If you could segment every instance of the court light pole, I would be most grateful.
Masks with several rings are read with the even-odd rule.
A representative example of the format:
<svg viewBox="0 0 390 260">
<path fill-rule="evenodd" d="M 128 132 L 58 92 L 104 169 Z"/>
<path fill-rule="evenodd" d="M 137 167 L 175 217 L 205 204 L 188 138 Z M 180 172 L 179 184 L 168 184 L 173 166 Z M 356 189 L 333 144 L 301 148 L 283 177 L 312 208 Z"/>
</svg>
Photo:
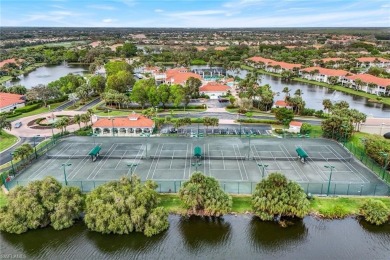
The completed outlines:
<svg viewBox="0 0 390 260">
<path fill-rule="evenodd" d="M 262 179 L 264 179 L 265 173 L 265 167 L 266 169 L 269 165 L 264 164 L 260 164 L 258 163 L 257 165 L 262 168 Z"/>
<path fill-rule="evenodd" d="M 386 178 L 385 177 L 386 170 L 388 165 L 389 154 L 384 152 L 379 152 L 379 153 L 384 159 L 384 163 L 383 170 L 382 179 Z"/>
<path fill-rule="evenodd" d="M 250 158 L 250 150 L 251 152 L 250 148 L 251 142 L 251 137 L 255 136 L 251 134 L 247 134 L 246 136 L 248 139 L 249 140 L 248 145 L 249 145 L 248 148 L 248 157 L 247 155 L 249 161 Z"/>
<path fill-rule="evenodd" d="M 142 137 L 146 137 L 146 146 L 145 153 L 146 151 L 145 156 L 146 159 L 147 157 L 148 149 L 147 151 L 148 147 L 148 138 L 150 137 L 150 133 L 142 133 L 141 135 Z"/>
<path fill-rule="evenodd" d="M 328 169 L 330 169 L 330 174 L 328 182 L 327 192 L 327 196 L 329 196 L 330 191 L 330 187 L 332 175 L 333 170 L 335 167 L 331 165 L 325 165 L 324 167 Z"/>
<path fill-rule="evenodd" d="M 35 135 L 33 138 L 33 142 L 34 148 L 35 157 L 37 160 L 38 155 L 37 157 L 36 144 L 36 138 L 41 136 L 39 135 Z"/>
<path fill-rule="evenodd" d="M 73 164 L 69 163 L 63 163 L 62 165 L 65 182 L 66 187 L 68 185 L 66 172 L 66 168 L 67 166 L 71 166 Z"/>
<path fill-rule="evenodd" d="M 12 173 L 14 177 L 15 175 L 15 170 L 13 162 L 14 153 L 12 151 L 11 156 L 11 161 Z"/>
<path fill-rule="evenodd" d="M 132 164 L 127 164 L 127 165 L 130 169 L 130 175 L 132 175 L 134 170 L 139 164 L 137 163 L 130 163 Z"/>
<path fill-rule="evenodd" d="M 192 166 L 195 166 L 196 172 L 198 171 L 198 167 L 202 165 L 201 163 L 197 161 L 197 162 L 192 163 Z"/>
<path fill-rule="evenodd" d="M 94 144 L 95 147 L 96 145 L 95 138 L 97 135 L 98 134 L 94 134 L 92 131 L 90 134 L 90 136 L 94 137 L 93 138 Z"/>
<path fill-rule="evenodd" d="M 116 119 L 112 118 L 107 119 L 110 120 L 112 123 L 112 136 L 114 137 L 115 136 L 114 131 L 114 120 Z"/>
</svg>

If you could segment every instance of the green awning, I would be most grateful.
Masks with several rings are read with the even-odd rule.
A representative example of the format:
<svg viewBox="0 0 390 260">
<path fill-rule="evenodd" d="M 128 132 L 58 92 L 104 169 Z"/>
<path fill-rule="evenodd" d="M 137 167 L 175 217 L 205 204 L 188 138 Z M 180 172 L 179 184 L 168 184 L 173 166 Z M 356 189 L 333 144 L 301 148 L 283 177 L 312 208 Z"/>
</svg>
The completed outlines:
<svg viewBox="0 0 390 260">
<path fill-rule="evenodd" d="M 299 146 L 296 150 L 297 153 L 300 158 L 307 158 L 308 156 L 308 154 L 300 147 Z"/>
<path fill-rule="evenodd" d="M 194 156 L 199 157 L 201 157 L 201 147 L 198 146 L 194 148 Z"/>
<path fill-rule="evenodd" d="M 95 146 L 89 153 L 88 155 L 93 156 L 97 156 L 99 153 L 101 149 L 101 147 L 99 146 Z"/>
</svg>

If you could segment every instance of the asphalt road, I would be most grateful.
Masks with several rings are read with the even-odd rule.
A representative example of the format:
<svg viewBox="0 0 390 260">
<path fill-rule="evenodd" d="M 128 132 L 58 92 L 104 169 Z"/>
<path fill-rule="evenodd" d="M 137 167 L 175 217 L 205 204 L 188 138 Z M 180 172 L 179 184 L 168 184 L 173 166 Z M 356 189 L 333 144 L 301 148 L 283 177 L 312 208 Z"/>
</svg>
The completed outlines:
<svg viewBox="0 0 390 260">
<path fill-rule="evenodd" d="M 101 100 L 102 99 L 98 98 L 85 105 L 79 109 L 77 110 L 80 111 L 86 111 L 93 106 L 99 103 Z"/>
<path fill-rule="evenodd" d="M 7 163 L 7 162 L 11 161 L 11 153 L 18 147 L 25 143 L 28 143 L 34 146 L 34 137 L 20 137 L 20 141 L 14 146 L 0 153 L 0 165 Z M 44 137 L 36 137 L 35 140 L 35 145 L 36 145 L 45 139 Z"/>
</svg>

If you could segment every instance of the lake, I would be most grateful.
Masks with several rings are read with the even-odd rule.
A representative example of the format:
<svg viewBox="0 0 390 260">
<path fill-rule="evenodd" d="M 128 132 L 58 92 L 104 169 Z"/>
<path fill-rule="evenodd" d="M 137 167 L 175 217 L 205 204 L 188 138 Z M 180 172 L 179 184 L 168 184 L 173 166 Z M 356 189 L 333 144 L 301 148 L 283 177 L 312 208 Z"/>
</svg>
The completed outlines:
<svg viewBox="0 0 390 260">
<path fill-rule="evenodd" d="M 18 80 L 8 81 L 5 86 L 16 85 L 20 85 L 24 86 L 28 89 L 32 87 L 39 85 L 37 84 L 42 84 L 46 85 L 51 82 L 56 80 L 70 73 L 81 75 L 88 72 L 88 66 L 74 65 L 70 65 L 63 64 L 59 65 L 47 66 L 40 67 L 33 71 L 25 75 L 20 76 Z"/>
<path fill-rule="evenodd" d="M 289 87 L 291 90 L 290 95 L 293 95 L 296 90 L 300 88 L 303 93 L 302 98 L 306 103 L 306 108 L 320 110 L 324 110 L 322 103 L 323 99 L 329 99 L 334 102 L 345 101 L 349 103 L 350 107 L 358 110 L 370 116 L 386 118 L 390 117 L 390 106 L 387 105 L 369 102 L 367 98 L 330 89 L 325 87 L 293 81 L 289 82 L 282 81 L 281 78 L 263 74 L 261 77 L 261 85 L 269 84 L 274 92 L 279 93 L 274 98 L 274 100 L 284 100 L 285 95 L 282 91 L 284 87 Z M 228 74 L 245 78 L 248 71 L 244 70 L 237 71 L 228 71 Z"/>
<path fill-rule="evenodd" d="M 303 97 L 306 103 L 306 107 L 318 110 L 323 109 L 322 103 L 323 99 L 330 99 L 334 102 L 344 100 L 348 102 L 351 107 L 365 113 L 370 116 L 379 117 L 390 117 L 390 106 L 386 105 L 368 102 L 368 99 L 366 98 L 329 89 L 324 87 L 292 81 L 293 82 L 282 82 L 280 78 L 268 75 L 262 75 L 261 85 L 269 84 L 274 92 L 279 93 L 279 95 L 275 97 L 275 100 L 284 99 L 284 93 L 281 92 L 286 85 L 292 90 L 291 93 L 292 96 L 297 88 L 301 89 L 303 93 Z M 16 81 L 7 82 L 6 86 L 13 85 L 22 85 L 28 88 L 30 88 L 39 84 L 47 84 L 69 74 L 69 73 L 80 74 L 88 73 L 88 66 L 72 65 L 61 64 L 61 65 L 41 67 L 26 75 L 20 77 L 20 80 Z M 246 70 L 242 70 L 238 71 L 228 71 L 227 73 L 231 75 L 233 74 L 244 78 L 247 72 Z M 209 68 L 207 66 L 191 66 L 191 69 Z"/>
<path fill-rule="evenodd" d="M 236 216 L 228 215 L 220 219 L 204 219 L 197 217 L 186 218 L 175 215 L 169 215 L 170 226 L 168 230 L 156 236 L 148 238 L 141 234 L 121 235 L 103 235 L 99 233 L 88 231 L 82 223 L 78 223 L 74 227 L 60 231 L 55 231 L 50 228 L 31 231 L 21 235 L 14 235 L 6 233 L 0 233 L 0 251 L 2 255 L 17 255 L 30 259 L 242 259 L 378 259 L 389 259 L 390 253 L 390 224 L 376 226 L 351 218 L 340 220 L 318 220 L 311 217 L 306 217 L 302 220 L 294 221 L 292 226 L 284 229 L 274 222 L 263 222 L 256 218 L 249 215 L 242 215 Z"/>
</svg>

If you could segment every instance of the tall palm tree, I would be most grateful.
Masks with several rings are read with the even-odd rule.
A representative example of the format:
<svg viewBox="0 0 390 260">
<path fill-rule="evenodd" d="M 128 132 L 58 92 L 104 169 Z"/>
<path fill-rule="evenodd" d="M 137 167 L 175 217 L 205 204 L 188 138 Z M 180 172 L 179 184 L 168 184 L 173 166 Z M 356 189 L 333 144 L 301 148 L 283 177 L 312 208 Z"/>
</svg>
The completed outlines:
<svg viewBox="0 0 390 260">
<path fill-rule="evenodd" d="M 94 114 L 94 110 L 93 109 L 89 109 L 88 108 L 87 113 L 90 118 L 91 123 L 91 127 L 93 123 L 92 121 L 92 117 Z"/>
<path fill-rule="evenodd" d="M 79 129 L 81 129 L 81 116 L 82 115 L 78 114 L 73 117 L 73 121 L 79 125 Z"/>
<path fill-rule="evenodd" d="M 90 116 L 86 113 L 85 114 L 81 114 L 81 120 L 85 125 L 86 127 L 87 125 L 90 120 Z"/>
<path fill-rule="evenodd" d="M 354 80 L 355 84 L 357 90 L 360 90 L 364 83 L 363 82 L 361 79 L 358 78 Z"/>
<path fill-rule="evenodd" d="M 333 105 L 331 100 L 329 99 L 324 99 L 322 103 L 322 104 L 324 108 L 324 110 L 327 110 L 329 114 L 331 108 L 332 108 Z"/>
<path fill-rule="evenodd" d="M 302 90 L 301 89 L 297 89 L 294 94 L 294 95 L 299 96 L 301 97 L 303 94 Z"/>
<path fill-rule="evenodd" d="M 282 91 L 284 94 L 285 92 L 285 99 L 286 101 L 287 97 L 291 96 L 290 95 L 291 88 L 290 90 L 288 87 L 284 87 Z"/>
</svg>

